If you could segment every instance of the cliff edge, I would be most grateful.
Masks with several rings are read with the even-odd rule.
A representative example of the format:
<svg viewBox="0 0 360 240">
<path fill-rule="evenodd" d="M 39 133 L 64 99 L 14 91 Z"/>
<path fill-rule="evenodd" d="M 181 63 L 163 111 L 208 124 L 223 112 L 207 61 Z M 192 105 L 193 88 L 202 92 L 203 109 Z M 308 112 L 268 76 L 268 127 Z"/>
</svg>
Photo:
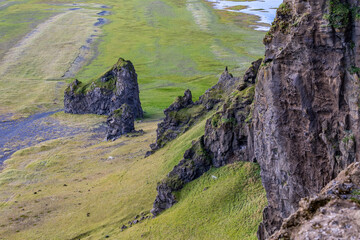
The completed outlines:
<svg viewBox="0 0 360 240">
<path fill-rule="evenodd" d="M 258 233 L 259 239 L 266 239 L 280 227 L 284 218 L 295 212 L 301 198 L 316 194 L 342 170 L 352 163 L 360 160 L 360 153 L 356 144 L 360 142 L 359 98 L 360 46 L 359 2 L 354 0 L 345 1 L 335 0 L 285 0 L 278 9 L 276 18 L 271 29 L 264 39 L 266 50 L 264 63 L 259 72 L 256 88 L 253 124 L 255 157 L 261 168 L 261 176 L 267 195 L 269 205 L 264 211 L 263 220 Z"/>
</svg>

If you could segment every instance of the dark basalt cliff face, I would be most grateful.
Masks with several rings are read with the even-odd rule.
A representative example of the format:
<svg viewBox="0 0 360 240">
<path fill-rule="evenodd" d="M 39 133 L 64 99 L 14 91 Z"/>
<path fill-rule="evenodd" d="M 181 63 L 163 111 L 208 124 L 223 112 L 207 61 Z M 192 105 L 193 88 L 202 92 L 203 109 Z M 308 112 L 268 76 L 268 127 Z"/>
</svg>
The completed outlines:
<svg viewBox="0 0 360 240">
<path fill-rule="evenodd" d="M 135 131 L 134 123 L 135 119 L 134 120 L 134 115 L 130 106 L 125 103 L 120 108 L 116 110 L 108 117 L 107 122 L 108 127 L 106 136 L 106 140 L 115 140 L 121 136 L 121 135 Z"/>
<path fill-rule="evenodd" d="M 164 110 L 165 118 L 162 122 L 158 124 L 156 142 L 150 145 L 151 151 L 147 152 L 146 156 L 150 155 L 160 148 L 164 147 L 166 143 L 175 139 L 176 137 L 185 132 L 209 111 L 210 111 L 218 104 L 224 101 L 225 97 L 233 91 L 235 86 L 239 83 L 240 79 L 232 76 L 226 68 L 220 77 L 217 84 L 208 90 L 194 103 L 192 100 L 192 95 L 190 90 L 186 90 L 183 96 L 177 97 L 173 103 L 168 108 Z M 251 81 L 255 73 L 255 77 L 260 64 L 259 61 L 253 63 L 252 67 L 248 71 L 248 77 L 244 80 Z"/>
<path fill-rule="evenodd" d="M 220 167 L 233 162 L 242 161 L 254 161 L 253 150 L 253 139 L 251 126 L 252 118 L 251 114 L 254 95 L 254 84 L 243 83 L 234 91 L 224 104 L 221 110 L 217 112 L 206 122 L 204 138 L 204 146 L 207 151 L 208 152 L 212 162 L 212 166 L 216 167 Z"/>
<path fill-rule="evenodd" d="M 118 62 L 108 71 L 102 76 L 91 83 L 84 84 L 76 79 L 65 91 L 64 101 L 65 113 L 81 114 L 90 114 L 109 115 L 114 111 L 119 108 L 125 103 L 130 107 L 135 118 L 142 118 L 143 116 L 139 95 L 139 90 L 136 73 L 133 64 L 129 61 L 125 61 L 124 59 L 120 58 Z"/>
<path fill-rule="evenodd" d="M 202 106 L 210 106 L 216 102 L 214 98 L 206 96 L 206 94 L 213 94 L 215 91 L 217 96 L 219 91 L 226 93 L 232 91 L 228 98 L 224 102 L 222 108 L 207 120 L 204 135 L 198 140 L 193 142 L 191 148 L 186 151 L 183 158 L 157 187 L 158 194 L 153 205 L 152 214 L 156 216 L 176 203 L 174 192 L 180 190 L 187 183 L 199 177 L 209 170 L 212 166 L 219 167 L 238 161 L 253 161 L 253 139 L 251 126 L 252 118 L 251 114 L 255 88 L 251 79 L 246 78 L 244 82 L 239 84 L 239 78 L 234 78 L 226 70 L 222 75 L 217 85 L 209 90 L 201 97 L 199 102 L 206 103 Z M 249 71 L 255 72 L 255 76 L 260 64 L 259 64 Z M 194 104 L 193 108 L 198 105 Z"/>
<path fill-rule="evenodd" d="M 164 110 L 165 118 L 162 122 L 158 124 L 157 133 L 157 137 L 156 142 L 150 145 L 151 151 L 147 152 L 146 156 L 148 156 L 164 146 L 168 142 L 174 139 L 180 134 L 184 132 L 193 124 L 195 120 L 197 115 L 201 114 L 202 109 L 196 106 L 196 111 L 188 111 L 194 106 L 194 102 L 192 100 L 192 95 L 190 90 L 186 90 L 183 96 L 178 96 L 175 100 L 168 108 Z"/>
<path fill-rule="evenodd" d="M 342 170 L 355 161 L 360 161 L 360 153 L 358 145 L 360 141 L 359 99 L 360 41 L 359 2 L 354 0 L 285 0 L 279 9 L 272 28 L 264 40 L 266 46 L 265 65 L 259 71 L 256 88 L 254 112 L 254 144 L 255 156 L 261 167 L 261 176 L 267 195 L 269 205 L 264 211 L 264 219 L 259 229 L 259 239 L 265 239 L 279 229 L 284 218 L 295 212 L 300 199 L 317 193 Z"/>
</svg>

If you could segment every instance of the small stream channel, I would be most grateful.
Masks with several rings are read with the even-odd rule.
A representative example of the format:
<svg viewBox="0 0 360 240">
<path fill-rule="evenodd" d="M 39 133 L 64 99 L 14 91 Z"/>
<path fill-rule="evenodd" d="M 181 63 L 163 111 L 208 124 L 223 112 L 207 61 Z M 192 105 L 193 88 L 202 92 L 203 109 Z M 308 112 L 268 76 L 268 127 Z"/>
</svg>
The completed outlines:
<svg viewBox="0 0 360 240">
<path fill-rule="evenodd" d="M 258 16 L 261 19 L 257 22 L 262 24 L 254 26 L 254 29 L 260 31 L 268 31 L 276 15 L 276 10 L 284 0 L 266 0 L 244 1 L 240 1 L 218 0 L 206 0 L 209 2 L 213 3 L 213 7 L 216 9 L 229 11 L 231 12 L 235 12 L 254 15 Z M 269 26 L 263 26 L 263 24 L 267 25 Z"/>
<path fill-rule="evenodd" d="M 62 124 L 57 120 L 51 117 L 51 115 L 62 110 L 55 111 L 47 112 L 35 114 L 27 118 L 11 121 L 6 121 L 0 122 L 0 165 L 6 160 L 11 157 L 13 153 L 21 149 L 28 147 L 33 146 L 41 142 L 62 137 L 74 135 L 80 133 L 84 131 L 84 129 L 71 127 Z"/>
</svg>

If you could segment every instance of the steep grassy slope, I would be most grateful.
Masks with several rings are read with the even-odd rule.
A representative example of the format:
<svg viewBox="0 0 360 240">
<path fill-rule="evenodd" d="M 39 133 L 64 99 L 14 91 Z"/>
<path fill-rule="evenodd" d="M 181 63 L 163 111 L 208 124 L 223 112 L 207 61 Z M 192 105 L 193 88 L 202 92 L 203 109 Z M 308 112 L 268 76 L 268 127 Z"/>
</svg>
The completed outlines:
<svg viewBox="0 0 360 240">
<path fill-rule="evenodd" d="M 102 142 L 103 133 L 94 133 L 90 131 L 72 138 L 49 141 L 34 147 L 17 152 L 6 164 L 5 168 L 0 174 L 0 216 L 0 239 L 101 239 L 108 235 L 115 239 L 137 239 L 142 235 L 149 239 L 254 239 L 257 225 L 261 220 L 261 210 L 266 203 L 265 194 L 261 186 L 258 167 L 254 164 L 246 163 L 239 163 L 219 169 L 214 169 L 199 179 L 189 184 L 178 194 L 179 203 L 155 219 L 148 219 L 121 233 L 120 227 L 142 212 L 148 213 L 156 194 L 156 185 L 172 168 L 181 159 L 184 152 L 198 136 L 204 132 L 205 120 L 147 159 L 142 158 L 148 148 L 149 143 L 153 141 L 157 122 L 138 123 L 136 127 L 144 129 L 146 134 L 140 137 L 132 138 L 123 137 L 113 142 Z M 58 113 L 55 117 L 71 126 L 87 126 L 95 129 L 104 118 L 96 116 L 71 116 Z"/>
<path fill-rule="evenodd" d="M 98 4 L 94 4 L 90 1 L 25 0 L 7 5 L 1 12 L 0 33 L 6 37 L 0 39 L 1 50 L 0 55 L 1 76 L 0 85 L 0 114 L 12 112 L 23 115 L 52 108 L 60 108 L 62 98 L 53 98 L 54 92 L 62 92 L 64 87 L 57 85 L 55 81 L 62 81 L 62 77 L 80 52 L 83 46 L 88 46 L 87 40 L 96 34 L 100 39 L 94 39 L 91 52 L 86 56 L 85 63 L 91 62 L 76 75 L 79 79 L 86 82 L 99 75 L 111 66 L 120 57 L 132 60 L 138 73 L 143 107 L 150 117 L 159 117 L 174 97 L 181 94 L 187 88 L 191 88 L 195 99 L 216 82 L 216 77 L 227 65 L 236 72 L 242 72 L 250 62 L 263 53 L 261 41 L 263 33 L 254 31 L 243 25 L 233 24 L 234 17 L 229 14 L 218 15 L 205 1 L 171 0 L 149 1 L 142 0 L 122 1 L 105 0 Z M 100 27 L 93 25 L 100 16 L 95 14 L 105 10 L 112 14 L 104 17 L 110 22 Z M 37 30 L 26 36 L 36 27 Z M 76 8 L 83 8 L 79 10 L 70 10 Z M 80 5 L 73 6 L 72 2 Z M 59 21 L 52 21 L 53 17 Z M 103 5 L 111 7 L 107 9 Z"/>
<path fill-rule="evenodd" d="M 113 142 L 103 142 L 105 132 L 102 125 L 105 117 L 88 115 L 78 116 L 58 113 L 53 117 L 69 126 L 78 126 L 89 130 L 75 136 L 44 142 L 36 146 L 18 151 L 7 161 L 0 173 L 0 239 L 101 239 L 108 235 L 114 239 L 138 239 L 142 236 L 149 239 L 254 239 L 257 225 L 261 220 L 261 210 L 266 204 L 265 194 L 261 186 L 258 167 L 254 164 L 240 163 L 213 170 L 185 187 L 178 195 L 179 203 L 155 219 L 148 219 L 122 232 L 120 228 L 141 213 L 148 213 L 155 198 L 157 183 L 177 164 L 192 141 L 204 133 L 205 119 L 149 158 L 142 158 L 155 138 L 157 121 L 147 121 L 136 124 L 136 129 L 145 129 L 145 135 L 133 138 L 123 137 Z M 139 77 L 142 104 L 147 118 L 158 119 L 166 107 L 187 88 L 191 89 L 195 99 L 217 81 L 217 76 L 227 64 L 235 73 L 240 73 L 264 51 L 260 41 L 263 34 L 234 23 L 234 16 L 223 12 L 219 15 L 201 0 L 161 0 L 157 1 L 137 0 L 126 1 L 104 0 L 98 5 L 90 1 L 46 0 L 21 0 L 16 2 L 2 1 L 1 9 L 0 38 L 0 64 L 2 71 L 0 78 L 0 118 L 5 114 L 15 114 L 14 117 L 26 116 L 36 112 L 62 108 L 62 97 L 66 82 L 71 80 L 61 78 L 92 35 L 97 35 L 85 60 L 88 64 L 75 76 L 86 83 L 110 67 L 120 56 L 133 61 Z M 97 13 L 104 10 L 111 11 L 111 15 L 105 16 L 110 22 L 100 28 L 94 25 L 98 17 Z M 80 6 L 81 10 L 69 10 Z M 103 9 L 103 5 L 112 7 Z"/>
</svg>

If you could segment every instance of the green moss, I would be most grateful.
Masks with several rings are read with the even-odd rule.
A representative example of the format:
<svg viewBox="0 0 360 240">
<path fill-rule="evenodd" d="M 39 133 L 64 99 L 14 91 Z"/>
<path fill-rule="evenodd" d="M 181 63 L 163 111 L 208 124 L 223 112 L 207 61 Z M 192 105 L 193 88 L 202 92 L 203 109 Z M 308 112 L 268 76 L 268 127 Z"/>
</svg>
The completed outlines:
<svg viewBox="0 0 360 240">
<path fill-rule="evenodd" d="M 355 66 L 352 66 L 349 70 L 350 73 L 352 74 L 356 74 L 360 73 L 360 68 Z"/>
<path fill-rule="evenodd" d="M 214 88 L 202 95 L 201 100 L 202 98 L 202 102 L 208 102 L 212 100 L 218 100 L 223 98 L 224 91 L 221 89 Z"/>
<path fill-rule="evenodd" d="M 351 201 L 358 204 L 359 206 L 360 204 L 360 200 L 354 197 L 353 197 L 349 199 L 351 200 L 349 201 Z"/>
<path fill-rule="evenodd" d="M 87 84 L 85 84 L 81 82 L 80 83 L 74 90 L 75 94 L 85 94 L 90 91 L 94 90 L 95 88 L 99 88 L 112 91 L 116 91 L 116 82 L 117 80 L 115 76 L 113 76 L 113 72 L 115 69 L 119 71 L 123 68 L 127 68 L 130 71 L 135 71 L 135 70 L 131 62 L 126 60 L 122 58 L 120 58 L 114 66 L 104 73 L 102 74 L 94 80 Z M 70 90 L 69 86 L 66 90 L 68 93 Z"/>
<path fill-rule="evenodd" d="M 291 13 L 291 9 L 289 4 L 287 3 L 282 3 L 278 8 L 278 13 L 282 15 L 286 15 Z"/>
<path fill-rule="evenodd" d="M 178 175 L 173 175 L 173 176 L 165 178 L 163 182 L 165 184 L 172 189 L 176 190 L 182 188 L 182 187 L 184 184 Z"/>
<path fill-rule="evenodd" d="M 353 190 L 352 195 L 355 195 L 360 196 L 360 189 L 355 189 L 357 190 Z"/>
<path fill-rule="evenodd" d="M 342 139 L 342 143 L 343 142 L 347 144 L 350 140 L 354 140 L 354 135 L 349 135 L 351 136 L 346 136 Z"/>
<path fill-rule="evenodd" d="M 253 105 L 250 109 L 250 111 L 245 120 L 246 123 L 251 123 L 253 115 Z"/>
<path fill-rule="evenodd" d="M 216 113 L 211 119 L 211 123 L 214 128 L 216 128 L 220 126 L 221 124 L 220 125 L 221 121 L 221 118 L 220 113 Z"/>
<path fill-rule="evenodd" d="M 189 108 L 184 108 L 178 111 L 174 111 L 169 113 L 169 116 L 172 118 L 177 120 L 177 121 L 186 123 L 188 121 L 192 118 L 196 118 L 200 116 L 203 112 L 204 113 L 205 108 L 204 106 L 200 104 L 201 105 L 195 105 Z"/>
<path fill-rule="evenodd" d="M 292 11 L 291 7 L 289 3 L 282 3 L 278 8 L 276 17 L 274 20 L 270 30 L 267 32 L 263 40 L 263 43 L 266 44 L 270 43 L 272 40 L 275 32 L 279 30 L 281 32 L 285 34 L 289 32 L 290 26 L 291 24 L 292 26 L 293 19 L 291 15 Z"/>
<path fill-rule="evenodd" d="M 338 29 L 342 28 L 346 28 L 351 22 L 351 18 L 352 12 L 353 10 L 349 4 L 341 2 L 340 0 L 333 0 L 329 1 L 329 14 L 324 14 L 324 18 L 329 21 L 329 25 L 333 27 Z"/>
<path fill-rule="evenodd" d="M 116 116 L 121 117 L 123 113 L 123 109 L 121 108 L 118 109 L 113 112 L 113 114 Z"/>
<path fill-rule="evenodd" d="M 130 61 L 126 61 L 125 59 L 121 58 L 119 58 L 118 62 L 114 65 L 114 69 L 115 67 L 117 68 L 121 68 L 127 66 L 129 63 L 130 65 Z"/>
<path fill-rule="evenodd" d="M 233 125 L 237 124 L 236 123 L 236 119 L 234 118 L 222 118 L 221 121 L 224 125 L 225 124 L 229 123 Z"/>
</svg>

